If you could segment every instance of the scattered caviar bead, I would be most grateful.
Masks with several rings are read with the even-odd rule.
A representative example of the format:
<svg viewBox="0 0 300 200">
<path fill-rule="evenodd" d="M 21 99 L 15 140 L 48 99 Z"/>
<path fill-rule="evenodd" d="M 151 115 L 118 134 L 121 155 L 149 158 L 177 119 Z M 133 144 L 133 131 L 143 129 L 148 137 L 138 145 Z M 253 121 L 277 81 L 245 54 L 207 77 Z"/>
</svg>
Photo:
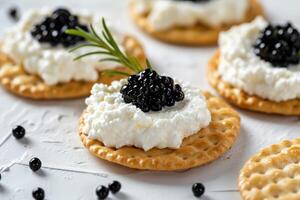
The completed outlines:
<svg viewBox="0 0 300 200">
<path fill-rule="evenodd" d="M 19 18 L 19 13 L 18 8 L 14 7 L 11 7 L 8 11 L 9 16 L 14 20 L 17 21 Z"/>
<path fill-rule="evenodd" d="M 29 163 L 29 166 L 31 170 L 35 172 L 39 170 L 41 168 L 42 164 L 41 160 L 40 159 L 35 157 L 36 158 L 32 158 Z"/>
<path fill-rule="evenodd" d="M 158 75 L 156 71 L 150 69 L 146 69 L 138 74 L 130 76 L 128 79 L 128 84 L 124 85 L 120 91 L 121 94 L 125 103 L 131 103 L 142 110 L 144 112 L 154 111 L 158 111 L 162 110 L 164 106 L 174 106 L 176 102 L 182 101 L 184 98 L 184 94 L 180 85 L 178 84 L 174 85 L 174 81 L 171 77 L 163 76 Z"/>
<path fill-rule="evenodd" d="M 297 65 L 300 61 L 300 35 L 297 29 L 292 26 L 294 25 L 288 23 L 284 25 L 268 25 L 259 35 L 254 45 L 254 53 L 261 58 L 261 59 L 271 63 L 275 67 L 287 67 L 290 65 Z"/>
<path fill-rule="evenodd" d="M 35 200 L 44 200 L 45 197 L 45 193 L 43 189 L 39 187 L 38 188 L 32 191 L 32 195 Z"/>
<path fill-rule="evenodd" d="M 20 139 L 24 137 L 26 132 L 26 129 L 25 131 L 24 127 L 18 125 L 18 127 L 17 125 L 14 129 L 13 127 L 12 134 L 16 139 Z"/>
<path fill-rule="evenodd" d="M 109 184 L 108 189 L 109 187 L 109 189 L 113 194 L 118 193 L 121 189 L 121 183 L 117 181 L 113 181 L 113 183 Z"/>
<path fill-rule="evenodd" d="M 84 41 L 83 37 L 68 35 L 64 32 L 68 29 L 73 29 L 78 27 L 88 32 L 87 26 L 80 24 L 78 16 L 71 14 L 67 9 L 63 8 L 57 8 L 51 15 L 46 17 L 43 21 L 37 24 L 33 27 L 31 31 L 31 35 L 37 40 L 42 43 L 47 43 L 54 47 L 59 45 L 63 45 L 64 47 L 68 47 L 76 45 L 76 44 Z"/>
<path fill-rule="evenodd" d="M 0 181 L 2 177 L 2 176 L 0 173 Z"/>
<path fill-rule="evenodd" d="M 109 189 L 106 187 L 102 185 L 101 185 L 97 187 L 96 190 L 96 194 L 99 200 L 103 200 L 107 198 L 109 194 Z"/>
<path fill-rule="evenodd" d="M 194 195 L 194 196 L 199 198 L 200 197 L 204 194 L 205 190 L 205 186 L 201 183 L 195 183 L 195 185 L 194 183 L 192 187 L 192 191 Z"/>
</svg>

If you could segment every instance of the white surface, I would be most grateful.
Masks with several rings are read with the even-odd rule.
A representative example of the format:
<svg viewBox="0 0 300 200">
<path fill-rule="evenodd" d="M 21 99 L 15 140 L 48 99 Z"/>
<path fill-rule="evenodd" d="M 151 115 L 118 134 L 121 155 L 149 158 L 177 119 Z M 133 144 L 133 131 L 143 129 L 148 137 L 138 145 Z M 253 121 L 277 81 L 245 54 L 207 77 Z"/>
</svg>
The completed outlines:
<svg viewBox="0 0 300 200">
<path fill-rule="evenodd" d="M 242 116 L 242 125 L 241 134 L 232 150 L 218 160 L 208 165 L 183 172 L 168 173 L 156 172 L 149 172 L 132 170 L 102 161 L 89 154 L 87 150 L 83 148 L 76 131 L 78 118 L 85 107 L 84 100 L 40 102 L 27 100 L 13 96 L 0 88 L 0 122 L 1 126 L 0 143 L 10 134 L 12 126 L 19 124 L 23 125 L 27 131 L 26 139 L 17 141 L 10 136 L 0 147 L 0 166 L 9 165 L 12 161 L 25 156 L 23 163 L 27 163 L 32 156 L 37 156 L 42 160 L 44 166 L 102 173 L 105 172 L 108 176 L 104 177 L 91 174 L 54 170 L 43 168 L 42 173 L 36 174 L 32 173 L 27 166 L 15 165 L 2 174 L 2 179 L 0 183 L 0 200 L 23 200 L 31 199 L 31 192 L 34 187 L 40 186 L 44 188 L 48 200 L 85 200 L 96 199 L 94 192 L 97 184 L 107 184 L 115 178 L 123 183 L 122 193 L 116 196 L 111 195 L 110 199 L 131 199 L 135 200 L 146 199 L 194 199 L 191 190 L 191 185 L 195 182 L 204 182 L 207 191 L 203 200 L 240 200 L 239 194 L 236 190 L 238 172 L 248 158 L 261 148 L 284 139 L 299 137 L 300 131 L 300 117 L 290 117 L 272 116 L 239 110 Z M 139 31 L 134 27 L 127 14 L 126 0 L 67 0 L 63 2 L 59 0 L 47 1 L 48 5 L 71 5 L 75 8 L 85 7 L 102 12 L 121 27 L 137 36 L 143 43 L 150 58 L 159 71 L 179 78 L 206 89 L 210 89 L 205 76 L 207 63 L 215 48 L 188 48 L 164 44 L 150 38 Z M 268 15 L 273 21 L 282 21 L 291 20 L 300 28 L 299 1 L 295 0 L 282 1 L 264 0 Z M 13 23 L 5 17 L 7 7 L 18 3 L 22 10 L 31 7 L 41 8 L 46 1 L 30 0 L 0 0 L 0 31 Z M 230 190 L 225 192 L 219 192 L 223 190 Z"/>
</svg>

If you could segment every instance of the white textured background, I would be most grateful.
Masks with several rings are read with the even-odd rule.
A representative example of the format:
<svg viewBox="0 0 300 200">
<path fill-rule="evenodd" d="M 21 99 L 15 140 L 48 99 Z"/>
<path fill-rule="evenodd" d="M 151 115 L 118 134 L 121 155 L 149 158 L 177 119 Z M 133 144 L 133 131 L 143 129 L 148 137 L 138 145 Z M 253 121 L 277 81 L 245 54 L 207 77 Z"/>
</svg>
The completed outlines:
<svg viewBox="0 0 300 200">
<path fill-rule="evenodd" d="M 115 196 L 110 195 L 110 199 L 129 199 L 193 199 L 191 185 L 195 182 L 204 182 L 207 191 L 203 200 L 240 200 L 237 188 L 237 177 L 240 169 L 249 157 L 263 147 L 286 139 L 300 137 L 300 117 L 292 117 L 271 116 L 239 110 L 242 117 L 242 125 L 241 134 L 231 151 L 218 160 L 206 166 L 183 172 L 169 173 L 147 172 L 132 170 L 102 161 L 89 154 L 87 150 L 83 148 L 76 131 L 78 118 L 85 106 L 84 99 L 71 101 L 41 102 L 27 100 L 13 96 L 0 88 L 0 168 L 9 166 L 15 162 L 27 163 L 31 157 L 38 156 L 46 167 L 39 173 L 32 173 L 27 166 L 16 164 L 3 173 L 0 183 L 0 200 L 26 200 L 31 199 L 31 190 L 39 185 L 45 189 L 47 200 L 86 200 L 95 199 L 95 187 L 100 184 L 106 184 L 115 179 L 121 181 L 123 185 L 122 192 Z M 91 9 L 108 17 L 111 22 L 118 24 L 120 28 L 138 37 L 144 45 L 149 57 L 159 71 L 192 83 L 202 88 L 211 90 L 207 83 L 205 75 L 207 63 L 215 48 L 188 48 L 163 44 L 148 37 L 135 28 L 127 15 L 127 0 L 54 0 L 50 1 L 42 0 L 0 0 L 0 35 L 6 27 L 14 25 L 7 16 L 7 8 L 16 4 L 24 13 L 27 8 L 39 8 L 45 6 L 65 5 L 75 8 L 84 8 Z M 289 19 L 300 28 L 300 0 L 262 0 L 271 21 L 284 22 Z M 23 125 L 27 131 L 26 139 L 18 141 L 11 137 L 7 138 L 13 126 L 19 124 Z M 48 169 L 53 167 L 59 168 L 63 170 Z M 108 177 L 103 177 L 103 172 Z"/>
</svg>

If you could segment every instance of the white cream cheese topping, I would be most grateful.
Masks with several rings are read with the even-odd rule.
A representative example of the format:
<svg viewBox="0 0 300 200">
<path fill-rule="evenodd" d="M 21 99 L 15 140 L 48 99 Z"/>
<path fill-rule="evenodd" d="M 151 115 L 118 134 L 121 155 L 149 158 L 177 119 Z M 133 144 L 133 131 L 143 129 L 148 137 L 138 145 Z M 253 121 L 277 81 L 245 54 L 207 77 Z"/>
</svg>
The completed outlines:
<svg viewBox="0 0 300 200">
<path fill-rule="evenodd" d="M 203 128 L 209 125 L 211 118 L 211 114 L 207 107 L 205 97 L 202 96 L 200 90 L 189 85 L 185 85 L 180 82 L 182 89 L 185 94 L 185 100 L 178 102 L 172 107 L 168 107 L 159 112 L 153 112 L 145 113 L 135 106 L 131 104 L 124 103 L 120 91 L 121 87 L 128 81 L 124 80 L 113 82 L 111 86 L 100 84 L 95 84 L 92 90 L 92 95 L 86 101 L 87 106 L 87 111 L 84 115 L 84 120 L 85 124 L 84 131 L 90 139 L 96 139 L 104 143 L 106 146 L 119 148 L 125 146 L 133 146 L 144 149 L 146 151 L 154 147 L 161 148 L 179 148 L 184 138 L 195 134 Z"/>
<path fill-rule="evenodd" d="M 221 53 L 220 57 L 219 70 L 223 80 L 245 91 L 250 95 L 254 95 L 277 102 L 300 98 L 300 64 L 285 68 L 275 67 L 270 63 L 263 60 L 254 54 L 253 45 L 259 34 L 268 24 L 263 18 L 259 17 L 257 19 L 250 23 L 234 27 L 227 32 L 225 32 L 220 35 L 219 44 Z"/>
<path fill-rule="evenodd" d="M 44 18 L 46 16 L 51 14 L 52 10 L 48 9 L 43 9 L 39 10 L 33 10 L 26 13 L 18 25 L 6 31 L 2 40 L 3 42 L 1 50 L 11 58 L 18 64 L 23 64 L 25 71 L 29 73 L 39 75 L 47 85 L 54 85 L 60 83 L 70 82 L 72 80 L 81 81 L 95 81 L 98 77 L 98 71 L 117 67 L 116 63 L 106 62 L 100 63 L 101 55 L 97 55 L 84 58 L 81 60 L 74 62 L 75 57 L 89 52 L 94 49 L 88 48 L 82 49 L 72 54 L 68 52 L 68 50 L 61 45 L 56 47 L 52 47 L 48 44 L 39 42 L 31 36 L 30 31 L 34 25 L 41 22 Z M 86 25 L 93 24 L 97 30 L 97 28 L 101 27 L 99 23 L 101 19 L 101 16 L 96 16 L 87 11 L 86 11 L 72 13 L 79 16 L 79 22 Z M 113 34 L 118 36 L 118 42 L 122 39 L 121 35 L 113 29 Z"/>
<path fill-rule="evenodd" d="M 209 26 L 216 27 L 228 23 L 238 22 L 243 20 L 249 7 L 249 0 L 213 0 L 206 2 L 199 2 L 168 0 L 133 0 L 135 12 L 141 15 L 149 13 L 148 18 L 149 22 L 155 30 L 161 31 L 177 26 L 189 27 L 195 25 L 200 22 L 205 24 Z"/>
</svg>

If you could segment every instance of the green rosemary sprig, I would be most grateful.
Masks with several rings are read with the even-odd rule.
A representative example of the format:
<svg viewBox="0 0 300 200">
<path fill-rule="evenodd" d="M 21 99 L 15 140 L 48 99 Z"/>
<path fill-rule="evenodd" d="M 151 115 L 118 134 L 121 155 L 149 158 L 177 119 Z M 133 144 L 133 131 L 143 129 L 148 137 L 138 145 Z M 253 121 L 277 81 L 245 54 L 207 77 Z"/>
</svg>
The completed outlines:
<svg viewBox="0 0 300 200">
<path fill-rule="evenodd" d="M 97 33 L 92 25 L 90 25 L 90 31 L 88 32 L 78 27 L 75 29 L 70 29 L 65 32 L 71 35 L 82 37 L 87 41 L 87 43 L 79 45 L 71 49 L 70 52 L 73 52 L 79 49 L 87 47 L 92 47 L 99 48 L 99 50 L 92 51 L 74 58 L 74 60 L 78 60 L 88 56 L 100 54 L 107 56 L 99 61 L 101 62 L 108 61 L 116 62 L 128 68 L 134 72 L 138 73 L 144 70 L 143 66 L 139 63 L 138 59 L 130 55 L 126 51 L 125 53 L 121 51 L 118 45 L 107 26 L 104 18 L 102 18 L 102 27 L 103 29 L 100 35 Z M 130 76 L 130 73 L 122 72 L 114 70 L 107 70 L 103 72 L 108 75 L 121 75 Z M 152 68 L 150 63 L 148 59 L 146 60 L 147 68 Z"/>
</svg>

